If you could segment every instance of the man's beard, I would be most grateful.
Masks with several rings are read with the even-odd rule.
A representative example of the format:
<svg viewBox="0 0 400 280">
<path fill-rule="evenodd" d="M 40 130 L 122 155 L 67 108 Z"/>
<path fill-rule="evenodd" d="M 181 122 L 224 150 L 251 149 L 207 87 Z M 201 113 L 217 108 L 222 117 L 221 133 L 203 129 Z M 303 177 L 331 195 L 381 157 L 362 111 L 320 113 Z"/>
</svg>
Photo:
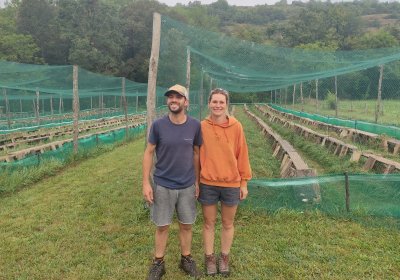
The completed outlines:
<svg viewBox="0 0 400 280">
<path fill-rule="evenodd" d="M 174 110 L 171 109 L 171 105 L 172 105 L 171 103 L 169 106 L 168 104 L 169 111 L 174 114 L 178 114 L 182 112 L 184 109 L 184 107 L 179 105 L 178 104 L 178 108 Z"/>
</svg>

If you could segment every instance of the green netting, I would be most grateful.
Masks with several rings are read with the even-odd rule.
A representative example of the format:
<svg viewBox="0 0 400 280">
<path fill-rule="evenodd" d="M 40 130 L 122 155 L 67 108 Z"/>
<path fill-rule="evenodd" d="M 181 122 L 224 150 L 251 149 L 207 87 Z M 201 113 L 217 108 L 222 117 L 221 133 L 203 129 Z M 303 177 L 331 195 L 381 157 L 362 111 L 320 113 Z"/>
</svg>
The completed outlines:
<svg viewBox="0 0 400 280">
<path fill-rule="evenodd" d="M 388 126 L 356 120 L 349 120 L 341 119 L 333 117 L 322 116 L 320 115 L 297 111 L 281 107 L 273 104 L 268 104 L 272 107 L 277 110 L 295 115 L 300 117 L 318 121 L 334 125 L 347 127 L 369 132 L 374 133 L 379 135 L 384 134 L 388 136 L 393 137 L 400 140 L 400 128 L 393 126 Z"/>
<path fill-rule="evenodd" d="M 60 66 L 34 65 L 0 61 L 0 131 L 45 124 L 61 123 L 71 121 L 73 117 L 73 66 Z M 146 110 L 147 84 L 135 82 L 118 77 L 107 76 L 94 73 L 78 67 L 77 85 L 79 97 L 80 119 L 87 120 L 122 115 L 124 114 L 124 108 L 123 96 L 126 96 L 127 110 L 129 114 Z M 158 96 L 162 98 L 166 88 L 157 87 L 156 91 Z"/>
<path fill-rule="evenodd" d="M 55 150 L 45 151 L 44 153 L 32 154 L 22 159 L 16 161 L 8 162 L 0 162 L 0 170 L 6 170 L 11 171 L 17 168 L 26 167 L 37 166 L 43 162 L 50 160 L 57 160 L 64 162 L 73 155 L 73 142 L 68 142 L 59 148 Z M 91 150 L 101 145 L 108 145 L 117 143 L 122 141 L 126 139 L 126 128 L 115 130 L 116 131 L 107 132 L 100 134 L 94 135 L 78 140 L 79 153 L 86 153 Z M 128 129 L 128 138 L 136 137 L 141 134 L 145 132 L 146 125 L 142 124 Z"/>
<path fill-rule="evenodd" d="M 300 109 L 300 106 L 306 106 L 304 111 L 335 115 L 335 111 L 325 102 L 333 95 L 337 94 L 340 106 L 338 112 L 345 119 L 354 119 L 395 124 L 400 124 L 400 69 L 400 48 L 388 48 L 364 50 L 338 51 L 307 50 L 298 48 L 293 49 L 254 43 L 187 25 L 162 15 L 160 55 L 157 85 L 165 87 L 175 83 L 187 84 L 187 62 L 190 55 L 190 86 L 191 102 L 205 104 L 208 91 L 216 87 L 222 87 L 234 94 L 242 93 L 242 102 L 248 102 L 253 99 L 245 97 L 255 92 L 265 96 L 264 101 Z M 375 114 L 379 90 L 383 101 L 380 105 L 380 110 Z M 381 64 L 383 67 L 381 88 L 379 85 Z"/>
<path fill-rule="evenodd" d="M 345 175 L 332 175 L 328 176 L 288 179 L 263 179 L 253 180 L 249 182 L 249 198 L 242 203 L 256 209 L 260 209 L 272 212 L 277 211 L 282 208 L 292 209 L 300 211 L 318 209 L 329 214 L 336 215 L 341 215 L 347 213 L 346 202 L 346 193 L 345 188 L 346 182 Z M 400 174 L 377 175 L 354 174 L 348 176 L 349 202 L 349 208 L 350 212 L 364 215 L 369 215 L 400 218 Z"/>
</svg>

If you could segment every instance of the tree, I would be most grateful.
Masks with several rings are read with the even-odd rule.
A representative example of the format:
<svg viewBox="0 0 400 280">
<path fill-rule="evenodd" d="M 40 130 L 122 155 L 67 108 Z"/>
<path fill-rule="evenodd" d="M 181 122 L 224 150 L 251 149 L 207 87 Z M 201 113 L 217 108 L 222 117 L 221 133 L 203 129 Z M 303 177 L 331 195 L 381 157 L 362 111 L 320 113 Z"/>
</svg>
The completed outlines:
<svg viewBox="0 0 400 280">
<path fill-rule="evenodd" d="M 28 35 L 18 34 L 16 30 L 15 23 L 15 13 L 16 11 L 14 7 L 9 6 L 9 7 L 0 10 L 0 60 L 5 60 L 24 63 L 43 63 L 43 61 L 40 57 L 39 48 L 36 44 L 32 36 Z"/>
<path fill-rule="evenodd" d="M 120 18 L 124 18 L 124 23 L 123 36 L 128 40 L 122 56 L 124 62 L 121 64 L 120 71 L 120 75 L 139 82 L 147 82 L 148 68 L 148 61 L 150 56 L 151 46 L 153 19 L 153 12 L 167 13 L 167 6 L 154 1 L 138 0 L 131 3 L 120 11 Z"/>
<path fill-rule="evenodd" d="M 36 44 L 39 46 L 41 55 L 48 64 L 66 64 L 67 60 L 67 51 L 65 42 L 60 38 L 59 29 L 56 20 L 56 6 L 45 0 L 22 0 L 17 6 L 17 16 L 16 23 L 18 32 L 23 34 L 32 36 Z"/>
<path fill-rule="evenodd" d="M 119 68 L 122 62 L 123 51 L 126 45 L 126 39 L 123 34 L 124 30 L 124 26 L 122 21 L 118 16 L 118 7 L 104 3 L 98 0 L 81 0 L 77 1 L 71 0 L 64 0 L 59 2 L 58 7 L 58 23 L 61 28 L 61 35 L 66 41 L 69 48 L 68 62 L 71 64 L 77 64 L 88 70 L 100 73 L 111 74 L 115 74 L 119 73 Z"/>
</svg>

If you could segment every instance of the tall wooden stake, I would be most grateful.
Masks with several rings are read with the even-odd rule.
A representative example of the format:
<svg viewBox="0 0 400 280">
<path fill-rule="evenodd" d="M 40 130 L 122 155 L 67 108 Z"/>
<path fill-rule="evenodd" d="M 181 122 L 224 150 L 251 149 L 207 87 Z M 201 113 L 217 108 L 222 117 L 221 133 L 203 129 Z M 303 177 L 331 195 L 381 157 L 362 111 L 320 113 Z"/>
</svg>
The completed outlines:
<svg viewBox="0 0 400 280">
<path fill-rule="evenodd" d="M 39 109 L 40 104 L 39 102 L 40 94 L 38 88 L 36 88 L 36 109 L 35 107 L 36 113 L 35 112 L 36 116 L 37 125 L 40 125 L 40 107 Z"/>
<path fill-rule="evenodd" d="M 378 121 L 379 116 L 381 113 L 382 106 L 381 101 L 382 88 L 383 72 L 383 65 L 380 65 L 380 73 L 379 77 L 378 92 L 377 103 L 375 113 L 375 123 L 379 122 Z"/>
<path fill-rule="evenodd" d="M 318 79 L 315 80 L 316 92 L 316 109 L 318 113 L 319 111 L 319 107 L 318 92 Z"/>
<path fill-rule="evenodd" d="M 155 118 L 156 85 L 157 81 L 158 63 L 160 46 L 161 24 L 161 15 L 158 13 L 153 13 L 153 27 L 152 42 L 151 55 L 149 63 L 148 85 L 147 100 L 147 126 L 146 141 L 147 143 L 147 139 L 150 129 L 151 125 Z"/>
<path fill-rule="evenodd" d="M 51 114 L 52 116 L 54 112 L 53 105 L 53 99 L 51 95 L 50 100 L 50 106 Z"/>
<path fill-rule="evenodd" d="M 334 79 L 335 83 L 335 115 L 337 118 L 338 114 L 338 97 L 337 82 L 337 77 L 335 74 L 335 81 Z"/>
<path fill-rule="evenodd" d="M 8 99 L 7 95 L 6 90 L 7 89 L 3 88 L 3 93 L 5 100 L 5 105 L 6 113 L 5 111 L 7 119 L 8 129 L 11 129 L 10 111 L 10 108 Z"/>
<path fill-rule="evenodd" d="M 188 45 L 187 50 L 187 56 L 186 73 L 186 88 L 188 93 L 188 97 L 189 97 L 190 85 L 190 76 L 191 66 L 190 49 Z"/>
<path fill-rule="evenodd" d="M 128 128 L 128 124 L 127 107 L 126 97 L 125 88 L 125 77 L 123 77 L 122 80 L 122 98 L 124 111 L 125 117 L 125 125 L 126 125 L 125 129 L 126 135 L 126 139 L 128 139 L 128 132 L 129 132 Z"/>
<path fill-rule="evenodd" d="M 301 111 L 304 112 L 304 104 L 303 89 L 303 84 L 301 81 L 300 85 L 300 89 L 301 101 L 302 106 L 301 107 Z"/>
<path fill-rule="evenodd" d="M 203 94 L 204 86 L 204 71 L 202 67 L 201 76 L 200 90 L 199 95 L 199 119 L 202 120 L 202 116 L 203 102 L 203 96 L 204 92 Z"/>
<path fill-rule="evenodd" d="M 74 64 L 73 69 L 73 142 L 74 154 L 78 154 L 78 144 L 79 126 L 78 128 L 79 120 L 79 103 L 78 82 L 78 66 Z"/>
<path fill-rule="evenodd" d="M 293 98 L 292 103 L 293 107 L 294 107 L 295 101 L 296 85 L 295 83 L 293 87 L 293 91 L 292 100 Z"/>
</svg>

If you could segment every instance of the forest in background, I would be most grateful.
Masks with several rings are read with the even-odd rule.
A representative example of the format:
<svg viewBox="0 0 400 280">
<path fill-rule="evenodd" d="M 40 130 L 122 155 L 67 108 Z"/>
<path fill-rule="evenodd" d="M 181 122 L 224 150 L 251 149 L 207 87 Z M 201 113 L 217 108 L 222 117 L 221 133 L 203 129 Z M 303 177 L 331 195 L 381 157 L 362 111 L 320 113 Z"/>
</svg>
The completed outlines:
<svg viewBox="0 0 400 280">
<path fill-rule="evenodd" d="M 400 2 L 381 3 L 376 0 L 368 0 L 339 3 L 312 1 L 305 3 L 293 1 L 290 5 L 284 0 L 272 5 L 261 5 L 253 7 L 230 6 L 225 0 L 220 0 L 208 5 L 203 5 L 196 0 L 187 5 L 178 5 L 171 7 L 152 0 L 11 0 L 0 12 L 0 60 L 5 60 L 26 63 L 55 65 L 76 64 L 90 71 L 110 75 L 122 76 L 138 82 L 147 82 L 148 62 L 150 56 L 153 12 L 157 12 L 188 24 L 260 44 L 284 47 L 323 50 L 352 50 L 400 46 Z"/>
</svg>

